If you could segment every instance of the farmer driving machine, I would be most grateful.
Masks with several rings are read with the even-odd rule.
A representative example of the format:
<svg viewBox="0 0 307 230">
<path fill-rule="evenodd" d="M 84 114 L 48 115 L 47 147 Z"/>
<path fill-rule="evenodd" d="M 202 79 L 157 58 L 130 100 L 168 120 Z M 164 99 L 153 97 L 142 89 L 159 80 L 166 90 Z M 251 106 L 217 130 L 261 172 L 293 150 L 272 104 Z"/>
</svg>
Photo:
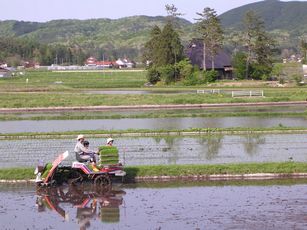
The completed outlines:
<svg viewBox="0 0 307 230">
<path fill-rule="evenodd" d="M 118 163 L 118 151 L 116 154 L 112 154 L 108 153 L 104 147 L 100 147 L 100 163 L 103 163 L 100 167 L 93 165 L 89 162 L 81 159 L 76 155 L 76 160 L 78 161 L 73 161 L 71 165 L 62 165 L 62 162 L 69 156 L 69 152 L 67 151 L 61 154 L 51 163 L 44 165 L 38 165 L 35 170 L 36 178 L 36 182 L 38 186 L 45 186 L 58 185 L 64 183 L 74 184 L 79 183 L 88 182 L 92 183 L 97 187 L 103 187 L 112 185 L 112 180 L 117 177 L 121 177 L 122 181 L 126 173 L 123 169 L 123 165 L 120 163 Z"/>
</svg>

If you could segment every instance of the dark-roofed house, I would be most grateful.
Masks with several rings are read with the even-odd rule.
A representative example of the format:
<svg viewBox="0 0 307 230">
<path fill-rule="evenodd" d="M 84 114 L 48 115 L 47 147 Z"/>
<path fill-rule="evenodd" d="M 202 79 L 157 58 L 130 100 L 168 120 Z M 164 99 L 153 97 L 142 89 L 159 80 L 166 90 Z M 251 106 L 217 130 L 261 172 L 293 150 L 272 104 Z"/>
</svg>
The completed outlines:
<svg viewBox="0 0 307 230">
<path fill-rule="evenodd" d="M 231 63 L 231 57 L 229 54 L 222 50 L 220 50 L 215 57 L 214 62 L 214 67 L 217 72 L 218 72 L 218 78 L 221 79 L 232 79 L 232 75 L 233 69 Z M 203 66 L 203 44 L 202 40 L 198 39 L 193 39 L 186 49 L 186 55 L 189 59 L 190 60 L 192 65 L 197 65 L 200 69 L 204 69 Z M 210 55 L 206 55 L 206 70 L 211 70 L 212 68 L 211 56 Z"/>
</svg>

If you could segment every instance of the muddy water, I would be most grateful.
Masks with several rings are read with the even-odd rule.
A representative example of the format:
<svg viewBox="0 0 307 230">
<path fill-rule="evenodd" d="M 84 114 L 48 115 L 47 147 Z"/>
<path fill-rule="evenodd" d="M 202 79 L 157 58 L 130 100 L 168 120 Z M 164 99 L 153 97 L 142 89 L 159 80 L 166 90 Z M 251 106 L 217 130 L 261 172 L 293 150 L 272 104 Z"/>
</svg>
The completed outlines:
<svg viewBox="0 0 307 230">
<path fill-rule="evenodd" d="M 132 187 L 126 186 L 114 188 L 101 194 L 91 189 L 84 190 L 80 188 L 62 187 L 35 191 L 34 187 L 21 187 L 10 188 L 6 185 L 0 183 L 0 229 L 131 229 L 135 230 L 152 229 L 276 229 L 307 229 L 307 224 L 306 220 L 307 206 L 306 192 L 307 188 L 307 183 L 262 185 L 252 184 L 239 186 L 228 184 L 205 184 L 207 185 L 164 187 L 159 188 L 149 187 Z"/>
<path fill-rule="evenodd" d="M 115 138 L 115 144 L 119 149 L 120 159 L 126 166 L 139 165 L 157 165 L 180 164 L 209 164 L 232 163 L 263 162 L 283 162 L 291 160 L 299 162 L 307 162 L 307 134 L 269 134 L 265 135 L 227 135 L 191 137 L 158 137 L 154 138 L 150 137 L 133 138 L 123 137 Z M 74 157 L 73 150 L 75 143 L 75 139 L 37 140 L 0 140 L 0 150 L 2 159 L 0 162 L 0 167 L 34 167 L 40 158 L 45 162 L 51 162 L 58 154 L 67 150 L 72 152 L 66 163 L 70 164 Z M 105 139 L 97 138 L 89 138 L 90 146 L 94 149 L 101 145 L 104 145 Z"/>
<path fill-rule="evenodd" d="M 265 128 L 281 126 L 290 127 L 307 127 L 307 120 L 303 117 L 275 117 L 271 118 L 265 117 L 219 117 L 217 118 L 151 118 L 129 119 L 131 118 L 123 119 L 107 119 L 85 120 L 43 120 L 35 121 L 31 120 L 13 121 L 0 121 L 0 133 L 40 132 L 59 132 L 85 130 L 117 130 L 138 129 L 161 130 L 173 130 L 195 128 L 228 128 L 233 127 L 256 128 Z"/>
</svg>

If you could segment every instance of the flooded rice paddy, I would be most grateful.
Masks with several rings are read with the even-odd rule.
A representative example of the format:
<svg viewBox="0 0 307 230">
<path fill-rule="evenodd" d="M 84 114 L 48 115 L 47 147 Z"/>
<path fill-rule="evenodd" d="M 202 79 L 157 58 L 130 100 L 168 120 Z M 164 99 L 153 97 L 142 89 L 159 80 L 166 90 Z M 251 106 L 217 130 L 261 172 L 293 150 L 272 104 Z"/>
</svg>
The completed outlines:
<svg viewBox="0 0 307 230">
<path fill-rule="evenodd" d="M 133 185 L 129 184 L 115 185 L 110 190 L 98 191 L 90 186 L 65 186 L 36 189 L 34 184 L 8 184 L 0 183 L 0 229 L 141 229 L 272 229 L 307 229 L 307 180 L 283 180 L 264 182 L 199 182 L 195 184 L 187 182 L 163 184 L 150 183 Z M 283 162 L 291 160 L 299 162 L 307 162 L 307 134 L 260 134 L 258 135 L 217 135 L 190 137 L 123 137 L 115 138 L 115 144 L 119 149 L 120 159 L 126 166 L 141 165 L 205 164 L 260 162 Z M 305 117 L 239 117 L 194 118 L 136 119 L 108 119 L 92 120 L 0 121 L 0 133 L 67 131 L 71 130 L 128 129 L 178 129 L 208 127 L 271 127 L 276 126 L 307 127 Z M 23 167 L 35 167 L 38 161 L 51 162 L 60 153 L 67 150 L 72 153 L 75 143 L 75 139 L 28 139 L 26 140 L 0 140 L 1 163 L 0 168 Z M 92 149 L 105 144 L 105 138 L 89 138 Z M 70 155 L 65 165 L 74 160 L 74 154 Z"/>
<path fill-rule="evenodd" d="M 261 134 L 257 135 L 215 135 L 191 137 L 123 137 L 115 138 L 115 144 L 119 149 L 120 158 L 121 162 L 128 166 L 143 165 L 195 164 L 210 164 L 233 163 L 262 162 L 283 162 L 291 160 L 299 162 L 307 162 L 307 134 Z M 58 154 L 67 150 L 71 153 L 67 161 L 69 163 L 74 160 L 73 149 L 76 141 L 73 139 L 41 139 L 37 140 L 33 139 L 25 140 L 0 140 L 0 150 L 2 158 L 0 165 L 1 168 L 15 167 L 34 167 L 40 159 L 46 162 L 52 162 Z M 97 147 L 105 144 L 105 139 L 101 138 L 89 138 L 91 148 L 95 149 Z"/>
<path fill-rule="evenodd" d="M 2 121 L 0 121 L 0 133 L 40 132 L 57 132 L 87 130 L 116 130 L 139 129 L 162 130 L 174 130 L 194 128 L 227 128 L 234 127 L 257 128 L 265 128 L 281 126 L 288 127 L 307 127 L 307 122 L 305 114 L 306 110 L 306 106 L 287 106 L 283 107 L 244 107 L 226 108 L 191 109 L 149 110 L 129 110 L 107 111 L 85 112 L 45 113 L 33 113 L 11 114 L 14 117 L 21 120 L 8 120 L 10 115 L 0 114 Z M 263 116 L 244 116 L 245 113 L 259 114 Z M 273 117 L 268 115 L 275 112 Z M 286 114 L 291 112 L 292 116 Z"/>
<path fill-rule="evenodd" d="M 265 128 L 282 126 L 287 127 L 307 127 L 307 121 L 305 117 L 270 117 L 272 118 L 264 117 L 228 117 L 196 118 L 190 117 L 188 118 L 144 118 L 132 119 L 128 118 L 122 119 L 106 119 L 84 120 L 41 120 L 35 121 L 31 120 L 13 121 L 0 121 L 0 133 L 10 133 L 33 132 L 61 132 L 68 131 L 91 130 L 117 130 L 138 129 L 161 130 L 176 130 L 194 128 L 228 128 L 233 127 L 256 128 Z"/>
<path fill-rule="evenodd" d="M 238 185 L 224 182 L 208 182 L 204 184 L 187 185 L 183 184 L 170 186 L 163 184 L 151 184 L 134 186 L 128 185 L 118 186 L 104 192 L 100 192 L 82 187 L 67 186 L 36 190 L 34 185 L 12 185 L 0 184 L 0 229 L 131 229 L 135 230 L 152 229 L 249 229 L 307 229 L 307 204 L 307 181 L 293 181 L 277 182 L 268 183 L 255 183 Z"/>
</svg>

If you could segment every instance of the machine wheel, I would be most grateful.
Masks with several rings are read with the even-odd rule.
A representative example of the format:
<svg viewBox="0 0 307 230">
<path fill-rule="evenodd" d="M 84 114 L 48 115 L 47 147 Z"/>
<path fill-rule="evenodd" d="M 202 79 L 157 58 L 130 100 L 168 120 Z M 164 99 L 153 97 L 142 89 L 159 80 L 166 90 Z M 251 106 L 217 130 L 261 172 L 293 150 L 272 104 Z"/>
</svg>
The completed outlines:
<svg viewBox="0 0 307 230">
<path fill-rule="evenodd" d="M 79 172 L 75 170 L 74 170 L 70 173 L 69 180 L 69 184 L 71 184 L 82 183 L 83 179 L 83 178 L 80 172 Z"/>
<path fill-rule="evenodd" d="M 97 176 L 94 180 L 94 184 L 96 188 L 103 188 L 107 187 L 111 185 L 111 180 L 109 176 L 107 175 L 101 175 Z"/>
</svg>

